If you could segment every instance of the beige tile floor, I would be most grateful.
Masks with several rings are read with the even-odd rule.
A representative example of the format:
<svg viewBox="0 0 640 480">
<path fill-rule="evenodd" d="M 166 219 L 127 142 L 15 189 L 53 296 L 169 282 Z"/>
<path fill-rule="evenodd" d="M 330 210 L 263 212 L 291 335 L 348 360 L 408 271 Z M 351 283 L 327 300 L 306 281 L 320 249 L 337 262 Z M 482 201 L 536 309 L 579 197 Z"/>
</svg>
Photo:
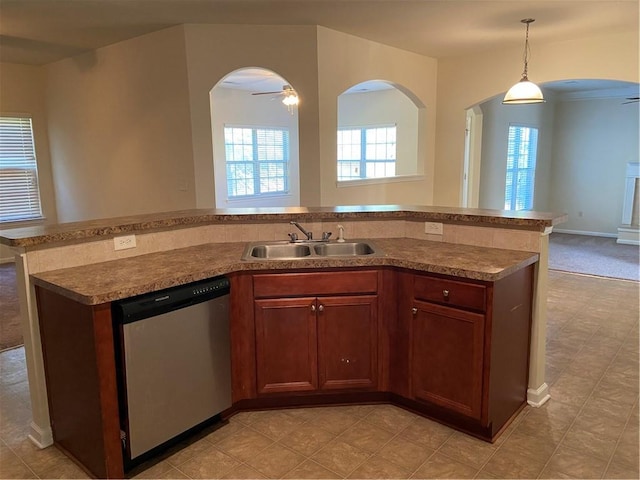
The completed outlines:
<svg viewBox="0 0 640 480">
<path fill-rule="evenodd" d="M 551 272 L 548 308 L 547 375 L 553 399 L 540 409 L 526 407 L 509 429 L 493 444 L 485 443 L 390 405 L 333 407 L 266 411 L 237 414 L 226 426 L 203 435 L 186 447 L 172 451 L 155 464 L 137 473 L 137 478 L 635 478 L 639 477 L 638 449 L 639 335 L 638 324 L 639 290 L 637 283 Z M 85 474 L 53 446 L 39 451 L 26 438 L 30 414 L 23 348 L 0 353 L 0 478 L 83 478 Z"/>
</svg>

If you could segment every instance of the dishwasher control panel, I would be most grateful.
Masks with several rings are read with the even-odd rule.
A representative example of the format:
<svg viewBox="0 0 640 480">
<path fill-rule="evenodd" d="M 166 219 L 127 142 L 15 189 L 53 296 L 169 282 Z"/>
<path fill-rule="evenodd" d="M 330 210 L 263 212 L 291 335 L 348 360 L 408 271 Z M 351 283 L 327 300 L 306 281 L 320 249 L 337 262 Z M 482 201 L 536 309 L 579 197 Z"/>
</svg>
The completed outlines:
<svg viewBox="0 0 640 480">
<path fill-rule="evenodd" d="M 153 292 L 133 297 L 113 303 L 112 308 L 115 319 L 123 324 L 135 321 L 146 316 L 157 314 L 167 309 L 176 309 L 216 298 L 230 293 L 230 283 L 228 278 L 221 276 Z"/>
<path fill-rule="evenodd" d="M 204 283 L 193 287 L 192 291 L 194 296 L 208 293 L 226 289 L 229 289 L 230 284 L 228 279 L 223 277 L 218 279 L 213 280 L 209 280 Z"/>
</svg>

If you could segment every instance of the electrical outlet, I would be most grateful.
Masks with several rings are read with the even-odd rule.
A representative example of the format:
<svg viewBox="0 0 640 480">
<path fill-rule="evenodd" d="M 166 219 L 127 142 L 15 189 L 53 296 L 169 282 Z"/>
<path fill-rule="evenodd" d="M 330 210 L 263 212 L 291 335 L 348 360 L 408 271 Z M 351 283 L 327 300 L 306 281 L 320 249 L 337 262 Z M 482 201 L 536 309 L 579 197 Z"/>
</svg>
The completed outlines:
<svg viewBox="0 0 640 480">
<path fill-rule="evenodd" d="M 438 222 L 425 222 L 425 233 L 427 234 L 442 235 L 443 233 L 443 224 Z"/>
<path fill-rule="evenodd" d="M 125 236 L 114 237 L 114 250 L 120 250 L 134 248 L 136 247 L 136 240 L 135 235 L 129 235 Z"/>
</svg>

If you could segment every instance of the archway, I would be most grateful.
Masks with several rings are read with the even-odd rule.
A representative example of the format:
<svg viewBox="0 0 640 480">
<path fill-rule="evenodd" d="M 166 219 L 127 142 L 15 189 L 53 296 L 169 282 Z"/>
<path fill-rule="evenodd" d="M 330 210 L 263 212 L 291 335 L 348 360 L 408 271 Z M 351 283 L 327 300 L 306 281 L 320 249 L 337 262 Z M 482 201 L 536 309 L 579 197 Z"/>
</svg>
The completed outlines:
<svg viewBox="0 0 640 480">
<path fill-rule="evenodd" d="M 299 206 L 299 182 L 298 117 L 297 106 L 283 103 L 296 90 L 283 77 L 268 69 L 257 67 L 248 67 L 231 72 L 218 82 L 210 92 L 211 119 L 214 167 L 215 199 L 216 208 L 292 206 Z"/>
</svg>

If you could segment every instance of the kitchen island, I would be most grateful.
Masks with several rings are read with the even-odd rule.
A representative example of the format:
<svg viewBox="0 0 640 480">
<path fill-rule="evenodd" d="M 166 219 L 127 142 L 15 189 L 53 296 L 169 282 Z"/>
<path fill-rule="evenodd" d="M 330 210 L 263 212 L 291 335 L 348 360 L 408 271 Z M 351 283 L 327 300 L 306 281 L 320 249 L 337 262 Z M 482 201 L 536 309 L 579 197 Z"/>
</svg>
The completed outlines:
<svg viewBox="0 0 640 480">
<path fill-rule="evenodd" d="M 367 206 L 312 209 L 286 209 L 272 212 L 254 210 L 238 212 L 210 211 L 192 211 L 26 229 L 2 232 L 2 242 L 14 247 L 22 282 L 21 299 L 34 418 L 31 439 L 43 446 L 52 442 L 35 296 L 35 285 L 82 305 L 100 305 L 118 299 L 228 272 L 252 272 L 261 270 L 363 268 L 379 268 L 423 272 L 478 281 L 497 281 L 534 263 L 531 343 L 527 395 L 530 404 L 539 405 L 548 398 L 548 389 L 544 381 L 544 351 L 547 253 L 548 235 L 554 225 L 564 220 L 564 215 L 501 212 L 467 209 L 443 209 L 424 207 Z M 284 239 L 291 230 L 290 220 L 303 221 L 309 230 L 335 231 L 337 222 L 344 225 L 347 237 L 374 238 L 385 249 L 386 256 L 377 259 L 321 260 L 275 263 L 239 261 L 244 241 Z M 136 234 L 137 247 L 125 250 L 114 250 L 114 235 Z M 425 234 L 425 221 L 441 223 L 441 234 Z M 501 264 L 495 253 L 505 251 L 508 259 Z"/>
</svg>

